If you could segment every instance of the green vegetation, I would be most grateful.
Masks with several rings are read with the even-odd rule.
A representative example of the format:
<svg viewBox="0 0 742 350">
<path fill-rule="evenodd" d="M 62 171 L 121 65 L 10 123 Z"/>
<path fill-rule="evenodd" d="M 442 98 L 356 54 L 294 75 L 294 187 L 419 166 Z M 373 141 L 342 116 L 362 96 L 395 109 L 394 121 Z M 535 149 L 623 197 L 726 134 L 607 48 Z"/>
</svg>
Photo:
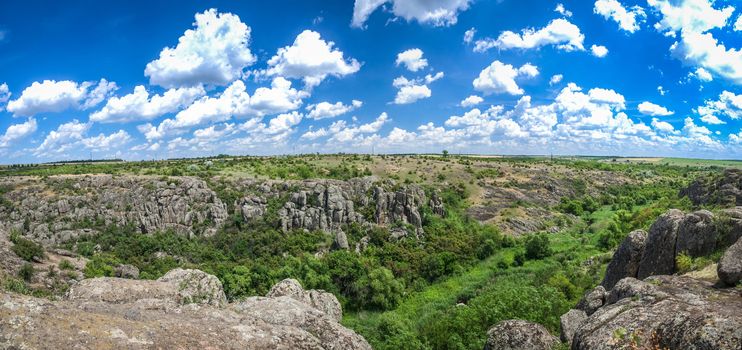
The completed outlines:
<svg viewBox="0 0 742 350">
<path fill-rule="evenodd" d="M 22 237 L 16 232 L 11 232 L 10 239 L 13 244 L 11 248 L 12 251 L 21 258 L 27 261 L 31 261 L 35 259 L 39 259 L 45 257 L 45 252 L 43 247 L 39 244 L 27 239 Z"/>
</svg>

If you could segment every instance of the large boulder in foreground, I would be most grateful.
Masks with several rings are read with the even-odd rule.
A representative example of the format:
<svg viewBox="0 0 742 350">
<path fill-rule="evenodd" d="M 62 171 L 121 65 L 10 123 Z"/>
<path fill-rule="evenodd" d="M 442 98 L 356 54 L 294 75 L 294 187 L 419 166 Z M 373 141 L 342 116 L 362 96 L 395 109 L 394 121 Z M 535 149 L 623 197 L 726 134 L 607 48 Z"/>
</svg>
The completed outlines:
<svg viewBox="0 0 742 350">
<path fill-rule="evenodd" d="M 639 269 L 640 262 L 644 251 L 647 234 L 644 230 L 637 230 L 630 233 L 619 246 L 614 255 L 607 268 L 604 280 L 601 285 L 610 290 L 620 279 L 629 276 L 636 276 Z"/>
<path fill-rule="evenodd" d="M 716 247 L 718 230 L 714 224 L 714 215 L 710 212 L 706 210 L 701 210 L 686 215 L 679 225 L 675 250 L 676 254 L 683 253 L 693 257 L 707 256 L 714 252 Z"/>
<path fill-rule="evenodd" d="M 631 277 L 637 277 L 641 279 L 654 275 L 668 275 L 674 273 L 675 267 L 675 252 L 678 228 L 685 215 L 682 211 L 676 209 L 672 209 L 659 217 L 650 227 L 644 250 L 637 275 Z"/>
<path fill-rule="evenodd" d="M 291 296 L 254 297 L 238 303 L 227 304 L 217 278 L 200 271 L 175 269 L 156 281 L 104 278 L 87 279 L 72 287 L 65 300 L 54 301 L 0 292 L 0 348 L 57 349 L 83 348 L 92 349 L 312 349 L 372 349 L 363 337 L 339 324 L 336 317 Z M 299 295 L 313 292 L 300 290 Z"/>
<path fill-rule="evenodd" d="M 286 279 L 273 286 L 266 297 L 275 297 L 287 296 L 313 307 L 323 312 L 338 321 L 342 320 L 342 312 L 341 305 L 337 298 L 332 294 L 321 290 L 313 290 L 305 291 L 297 280 L 293 279 Z"/>
<path fill-rule="evenodd" d="M 728 285 L 733 286 L 740 282 L 742 279 L 742 237 L 738 241 L 726 250 L 718 264 L 717 269 L 717 273 L 721 281 Z"/>
<path fill-rule="evenodd" d="M 659 349 L 736 350 L 742 349 L 742 298 L 737 290 L 732 288 L 722 289 L 715 288 L 711 283 L 683 276 L 653 276 L 642 281 L 632 278 L 627 278 L 619 281 L 610 293 L 604 306 L 599 309 L 578 328 L 573 337 L 572 350 L 599 350 L 637 348 L 642 349 Z"/>
<path fill-rule="evenodd" d="M 572 309 L 565 314 L 560 317 L 560 326 L 561 330 L 560 337 L 561 341 L 571 345 L 574 335 L 579 328 L 586 322 L 587 318 L 587 314 L 583 310 Z"/>
<path fill-rule="evenodd" d="M 491 328 L 487 333 L 488 338 L 483 350 L 545 350 L 552 349 L 555 345 L 559 343 L 559 340 L 548 332 L 542 325 L 522 320 L 507 320 L 499 323 Z"/>
</svg>

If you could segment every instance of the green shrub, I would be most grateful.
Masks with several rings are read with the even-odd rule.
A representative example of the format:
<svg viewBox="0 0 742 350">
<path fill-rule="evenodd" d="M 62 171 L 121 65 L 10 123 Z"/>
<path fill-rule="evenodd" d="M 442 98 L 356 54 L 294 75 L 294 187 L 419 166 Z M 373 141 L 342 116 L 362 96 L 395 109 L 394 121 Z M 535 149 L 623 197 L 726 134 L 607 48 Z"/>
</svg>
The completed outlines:
<svg viewBox="0 0 742 350">
<path fill-rule="evenodd" d="M 527 259 L 532 260 L 542 259 L 551 255 L 552 252 L 547 234 L 543 233 L 537 233 L 539 234 L 534 234 L 527 237 L 525 243 L 525 255 Z"/>
<path fill-rule="evenodd" d="M 27 261 L 31 261 L 35 259 L 40 259 L 45 257 L 45 252 L 44 248 L 40 244 L 19 236 L 15 237 L 11 237 L 12 241 L 14 244 L 11 249 L 13 252 L 21 258 Z"/>
<path fill-rule="evenodd" d="M 69 260 L 65 259 L 64 259 L 60 261 L 58 266 L 60 270 L 74 270 L 75 267 L 74 266 Z"/>
<path fill-rule="evenodd" d="M 691 271 L 693 268 L 693 262 L 692 258 L 683 252 L 682 252 L 676 256 L 675 260 L 676 270 L 680 273 L 685 273 Z"/>
<path fill-rule="evenodd" d="M 21 267 L 18 272 L 18 277 L 22 278 L 23 280 L 27 282 L 31 281 L 31 280 L 35 274 L 35 270 L 32 264 L 28 263 L 24 263 Z"/>
</svg>

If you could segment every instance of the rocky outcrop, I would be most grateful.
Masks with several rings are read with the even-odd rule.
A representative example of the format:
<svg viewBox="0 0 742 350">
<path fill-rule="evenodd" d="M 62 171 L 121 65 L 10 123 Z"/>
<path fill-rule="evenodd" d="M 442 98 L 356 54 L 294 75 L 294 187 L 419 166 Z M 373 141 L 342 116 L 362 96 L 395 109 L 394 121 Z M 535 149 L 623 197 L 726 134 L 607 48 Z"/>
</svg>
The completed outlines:
<svg viewBox="0 0 742 350">
<path fill-rule="evenodd" d="M 677 234 L 680 223 L 684 217 L 684 213 L 676 209 L 672 209 L 659 217 L 650 227 L 644 250 L 637 275 L 641 279 L 653 275 L 672 274 L 675 269 L 675 250 L 677 239 Z"/>
<path fill-rule="evenodd" d="M 285 279 L 272 287 L 266 297 L 276 297 L 287 296 L 313 307 L 323 312 L 334 319 L 339 322 L 342 317 L 342 311 L 341 306 L 338 300 L 333 294 L 320 290 L 313 290 L 305 291 L 297 280 L 291 279 Z"/>
<path fill-rule="evenodd" d="M 86 175 L 82 176 L 54 176 L 41 180 L 37 178 L 10 178 L 1 180 L 3 184 L 14 189 L 3 196 L 13 204 L 12 208 L 0 206 L 0 224 L 8 230 L 15 228 L 28 237 L 47 245 L 53 245 L 86 234 L 95 234 L 95 230 L 88 230 L 82 226 L 105 225 L 131 226 L 143 233 L 171 230 L 186 235 L 211 235 L 222 225 L 228 215 L 226 206 L 202 180 L 188 177 L 168 178 L 137 176 Z"/>
<path fill-rule="evenodd" d="M 742 279 L 742 237 L 737 242 L 726 250 L 718 264 L 717 268 L 717 272 L 719 279 L 728 285 L 733 286 L 740 282 Z"/>
<path fill-rule="evenodd" d="M 577 304 L 576 308 L 585 312 L 588 316 L 593 314 L 597 310 L 604 305 L 608 294 L 605 288 L 601 284 L 586 294 Z"/>
<path fill-rule="evenodd" d="M 566 343 L 571 346 L 572 340 L 577 330 L 585 323 L 587 319 L 587 315 L 584 311 L 580 310 L 573 309 L 568 312 L 560 317 L 560 326 L 561 330 L 560 339 L 561 341 Z"/>
<path fill-rule="evenodd" d="M 713 221 L 714 215 L 710 212 L 706 210 L 701 210 L 686 215 L 680 223 L 678 230 L 676 246 L 675 250 L 677 254 L 682 253 L 686 254 L 692 257 L 706 256 L 712 253 L 716 247 L 717 239 L 717 231 Z"/>
<path fill-rule="evenodd" d="M 487 339 L 484 350 L 547 350 L 552 348 L 558 344 L 559 340 L 548 332 L 544 327 L 538 324 L 521 320 L 507 320 L 501 322 L 489 329 L 487 333 Z"/>
<path fill-rule="evenodd" d="M 114 276 L 120 278 L 139 279 L 139 269 L 135 266 L 127 264 L 123 264 L 117 266 L 114 270 Z"/>
<path fill-rule="evenodd" d="M 572 349 L 581 350 L 623 349 L 628 348 L 655 349 L 707 349 L 736 350 L 742 348 L 742 299 L 735 289 L 717 289 L 710 283 L 683 276 L 653 276 L 642 281 L 632 278 L 626 278 L 618 282 L 608 296 L 606 304 L 586 319 L 576 331 L 573 337 Z"/>
<path fill-rule="evenodd" d="M 687 196 L 695 205 L 710 204 L 715 204 L 723 206 L 729 206 L 742 205 L 742 170 L 730 168 L 725 170 L 722 174 L 714 174 L 704 177 L 698 178 L 686 188 L 680 192 L 681 196 Z"/>
<path fill-rule="evenodd" d="M 170 271 L 156 281 L 172 284 L 175 286 L 180 297 L 186 303 L 208 304 L 218 306 L 222 305 L 226 303 L 226 297 L 219 279 L 214 276 L 195 269 L 185 269 L 177 268 Z"/>
<path fill-rule="evenodd" d="M 604 280 L 601 285 L 610 290 L 618 281 L 627 276 L 636 276 L 639 269 L 641 259 L 644 251 L 647 234 L 644 230 L 638 230 L 630 233 L 619 246 L 614 255 L 607 268 Z"/>
<path fill-rule="evenodd" d="M 12 294 L 0 294 L 0 341 L 0 348 L 79 348 L 82 343 L 85 348 L 170 349 L 212 348 L 227 349 L 370 349 L 369 344 L 360 336 L 339 324 L 337 318 L 290 296 L 253 297 L 239 303 L 227 304 L 208 298 L 193 298 L 192 290 L 197 286 L 208 295 L 223 296 L 219 286 L 206 282 L 216 277 L 194 270 L 180 270 L 168 273 L 169 277 L 154 281 L 101 278 L 84 280 L 72 288 L 64 300 L 54 301 Z M 275 287 L 276 292 L 285 288 Z"/>
</svg>

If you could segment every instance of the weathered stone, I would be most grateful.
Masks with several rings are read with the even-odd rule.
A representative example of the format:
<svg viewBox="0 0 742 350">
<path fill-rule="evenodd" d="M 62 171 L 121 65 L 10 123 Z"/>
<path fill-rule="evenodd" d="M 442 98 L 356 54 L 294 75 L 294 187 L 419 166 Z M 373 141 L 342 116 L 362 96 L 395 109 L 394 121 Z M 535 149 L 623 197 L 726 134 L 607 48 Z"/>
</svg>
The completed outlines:
<svg viewBox="0 0 742 350">
<path fill-rule="evenodd" d="M 547 350 L 553 348 L 560 341 L 548 332 L 544 327 L 538 324 L 521 320 L 507 320 L 501 322 L 489 329 L 487 333 L 488 338 L 484 348 L 486 350 Z"/>
<path fill-rule="evenodd" d="M 678 228 L 684 217 L 684 213 L 676 209 L 672 209 L 659 217 L 650 227 L 644 250 L 636 277 L 642 279 L 654 275 L 672 274 L 675 270 L 675 253 Z"/>
<path fill-rule="evenodd" d="M 334 243 L 336 247 L 335 248 L 348 250 L 350 248 L 349 245 L 348 239 L 346 235 L 343 231 L 337 231 L 335 235 L 335 239 Z"/>
<path fill-rule="evenodd" d="M 577 304 L 576 308 L 580 310 L 585 311 L 587 315 L 591 315 L 593 313 L 598 309 L 604 305 L 607 295 L 607 291 L 601 284 L 589 292 L 585 294 L 581 300 Z"/>
<path fill-rule="evenodd" d="M 712 213 L 706 210 L 702 210 L 686 215 L 679 225 L 677 241 L 675 250 L 676 254 L 684 253 L 692 257 L 706 256 L 712 253 L 716 248 L 717 236 L 717 231 L 713 221 L 714 217 Z"/>
<path fill-rule="evenodd" d="M 647 233 L 641 229 L 630 233 L 619 246 L 614 254 L 612 259 L 607 268 L 604 280 L 601 285 L 610 290 L 620 279 L 627 277 L 636 277 L 639 269 L 639 265 L 644 249 Z"/>
<path fill-rule="evenodd" d="M 226 303 L 226 297 L 223 290 L 221 282 L 214 276 L 198 270 L 192 269 L 184 269 L 176 268 L 158 279 L 157 281 L 173 284 L 177 287 L 178 293 L 185 303 L 193 303 L 215 305 L 222 305 Z"/>
<path fill-rule="evenodd" d="M 609 298 L 609 303 L 590 316 L 574 335 L 572 349 L 579 350 L 599 350 L 632 348 L 645 349 L 659 349 L 734 350 L 742 349 L 742 299 L 737 291 L 730 289 L 716 289 L 711 283 L 680 276 L 654 276 L 641 281 L 629 277 L 616 284 Z"/>
<path fill-rule="evenodd" d="M 740 282 L 742 279 L 742 237 L 737 242 L 726 250 L 718 264 L 717 271 L 720 280 L 721 280 L 728 285 L 733 286 Z"/>
<path fill-rule="evenodd" d="M 342 311 L 341 306 L 338 300 L 333 294 L 320 290 L 313 290 L 305 291 L 297 280 L 293 279 L 286 279 L 273 286 L 266 296 L 270 298 L 274 298 L 284 296 L 290 297 L 318 310 L 323 312 L 336 321 L 342 320 Z"/>
<path fill-rule="evenodd" d="M 587 315 L 583 310 L 572 309 L 560 317 L 560 324 L 561 332 L 560 337 L 561 341 L 566 343 L 571 346 L 572 340 L 577 330 L 585 323 L 587 319 Z"/>
<path fill-rule="evenodd" d="M 135 266 L 127 264 L 122 264 L 114 267 L 114 276 L 116 277 L 132 279 L 139 279 L 139 269 Z"/>
<path fill-rule="evenodd" d="M 721 175 L 715 174 L 705 177 L 698 178 L 686 188 L 680 192 L 680 196 L 687 196 L 695 205 L 710 204 L 715 204 L 724 206 L 737 205 L 742 205 L 742 169 L 728 168 Z"/>
<path fill-rule="evenodd" d="M 191 270 L 181 270 L 170 275 L 167 281 L 151 281 L 102 278 L 84 280 L 70 290 L 66 300 L 53 301 L 14 294 L 0 293 L 0 329 L 4 330 L 0 336 L 0 348 L 59 349 L 89 348 L 164 349 L 347 349 L 371 350 L 370 346 L 361 336 L 339 324 L 336 319 L 321 311 L 289 296 L 262 298 L 253 297 L 236 304 L 183 304 L 179 301 L 193 301 L 192 294 L 182 295 L 181 284 L 187 285 L 185 290 L 192 290 L 194 277 L 201 275 Z M 295 291 L 295 286 L 286 284 L 273 289 L 288 292 Z M 200 277 L 195 284 L 208 287 Z"/>
</svg>

